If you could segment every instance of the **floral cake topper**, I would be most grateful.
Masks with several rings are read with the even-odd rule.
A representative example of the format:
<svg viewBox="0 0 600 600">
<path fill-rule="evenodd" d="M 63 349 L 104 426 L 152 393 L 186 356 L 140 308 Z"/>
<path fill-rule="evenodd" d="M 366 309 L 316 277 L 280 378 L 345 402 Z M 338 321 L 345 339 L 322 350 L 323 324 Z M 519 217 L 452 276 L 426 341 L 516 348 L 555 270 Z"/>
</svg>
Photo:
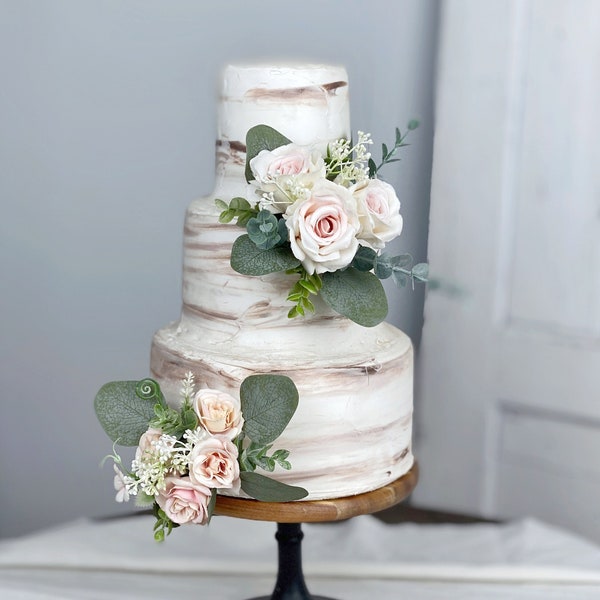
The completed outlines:
<svg viewBox="0 0 600 600">
<path fill-rule="evenodd" d="M 241 383 L 239 399 L 221 391 L 207 388 L 195 390 L 194 377 L 188 372 L 181 389 L 182 402 L 178 411 L 168 406 L 157 382 L 151 379 L 110 382 L 101 387 L 95 399 L 94 406 L 100 423 L 113 442 L 113 454 L 106 457 L 114 460 L 116 500 L 121 503 L 135 496 L 137 506 L 152 507 L 156 519 L 154 538 L 161 542 L 174 528 L 187 523 L 204 524 L 209 522 L 215 507 L 218 490 L 238 494 L 241 490 L 249 497 L 266 502 L 282 502 L 302 499 L 309 493 L 303 488 L 285 484 L 255 472 L 257 468 L 272 473 L 278 466 L 286 470 L 291 469 L 288 450 L 278 449 L 269 454 L 275 440 L 281 435 L 297 408 L 298 393 L 292 379 L 281 375 L 251 375 Z M 137 446 L 131 466 L 128 470 L 114 448 L 116 444 L 124 446 Z"/>
<path fill-rule="evenodd" d="M 391 277 L 400 287 L 410 282 L 427 282 L 427 263 L 414 264 L 410 254 L 393 256 L 382 251 L 386 244 L 401 234 L 403 224 L 399 200 L 392 186 L 377 177 L 379 170 L 386 164 L 400 160 L 394 157 L 399 148 L 406 146 L 404 135 L 397 128 L 394 146 L 390 149 L 382 143 L 382 161 L 377 165 L 366 148 L 372 143 L 370 135 L 359 131 L 356 145 L 344 138 L 329 144 L 324 155 L 312 146 L 299 146 L 268 125 L 258 125 L 249 130 L 246 137 L 246 180 L 255 184 L 258 200 L 252 202 L 238 196 L 228 203 L 219 198 L 214 202 L 221 211 L 219 221 L 226 224 L 234 220 L 247 231 L 233 243 L 230 262 L 233 269 L 243 275 L 259 276 L 282 271 L 297 277 L 287 299 L 294 304 L 287 315 L 292 318 L 315 310 L 310 296 L 319 294 L 331 308 L 363 326 L 374 326 L 385 319 L 388 309 L 386 295 L 380 280 Z M 408 131 L 414 130 L 419 122 L 410 121 Z"/>
</svg>

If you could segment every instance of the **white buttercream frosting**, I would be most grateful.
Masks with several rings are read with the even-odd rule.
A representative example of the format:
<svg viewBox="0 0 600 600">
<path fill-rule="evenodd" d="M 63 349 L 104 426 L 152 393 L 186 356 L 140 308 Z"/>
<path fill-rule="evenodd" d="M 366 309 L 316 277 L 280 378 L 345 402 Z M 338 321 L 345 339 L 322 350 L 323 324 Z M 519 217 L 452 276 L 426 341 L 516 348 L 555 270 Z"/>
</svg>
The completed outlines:
<svg viewBox="0 0 600 600">
<path fill-rule="evenodd" d="M 385 322 L 373 328 L 364 328 L 332 312 L 324 303 L 317 301 L 315 314 L 291 320 L 286 316 L 291 304 L 285 300 L 294 280 L 284 273 L 250 278 L 234 272 L 229 264 L 231 246 L 242 230 L 231 224 L 220 224 L 214 198 L 249 197 L 253 189 L 244 181 L 245 133 L 253 125 L 266 124 L 276 128 L 295 143 L 325 143 L 350 134 L 347 75 L 343 68 L 319 65 L 289 66 L 268 66 L 226 67 L 219 109 L 216 189 L 212 195 L 192 202 L 187 211 L 184 234 L 183 285 L 183 308 L 180 320 L 158 331 L 153 340 L 151 370 L 172 403 L 177 401 L 180 382 L 187 370 L 193 371 L 198 382 L 236 395 L 244 378 L 250 374 L 273 372 L 289 375 L 300 391 L 299 409 L 275 446 L 289 449 L 292 472 L 276 471 L 273 477 L 308 488 L 308 500 L 345 496 L 375 489 L 400 477 L 412 467 L 411 440 L 412 398 L 412 347 L 407 335 Z"/>
</svg>

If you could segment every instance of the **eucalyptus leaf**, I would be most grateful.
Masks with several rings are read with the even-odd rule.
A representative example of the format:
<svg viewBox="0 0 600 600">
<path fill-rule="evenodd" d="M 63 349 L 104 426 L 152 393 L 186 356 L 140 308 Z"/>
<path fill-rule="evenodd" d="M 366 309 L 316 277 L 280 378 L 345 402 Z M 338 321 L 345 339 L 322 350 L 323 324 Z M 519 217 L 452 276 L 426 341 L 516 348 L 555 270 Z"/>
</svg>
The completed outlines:
<svg viewBox="0 0 600 600">
<path fill-rule="evenodd" d="M 245 421 L 243 429 L 244 433 L 256 444 L 269 444 L 279 437 L 286 427 L 293 415 L 298 405 L 298 391 L 292 380 L 288 377 L 280 375 L 263 374 L 249 376 L 242 383 L 240 389 L 241 406 Z"/>
<path fill-rule="evenodd" d="M 261 210 L 256 216 L 249 219 L 247 223 L 247 233 L 252 242 L 260 249 L 266 250 L 277 246 L 281 240 L 279 233 L 278 220 L 276 216 L 266 210 Z"/>
<path fill-rule="evenodd" d="M 373 269 L 374 263 L 377 256 L 377 252 L 371 248 L 364 246 L 360 246 L 356 253 L 351 264 L 355 268 L 360 271 L 369 271 Z"/>
<path fill-rule="evenodd" d="M 263 150 L 273 150 L 277 148 L 292 143 L 289 139 L 271 127 L 266 125 L 258 125 L 248 130 L 246 137 L 246 164 L 245 173 L 246 181 L 249 182 L 253 180 L 254 176 L 250 167 L 250 161 L 255 157 Z"/>
<path fill-rule="evenodd" d="M 385 279 L 389 278 L 392 274 L 393 268 L 392 261 L 392 257 L 386 253 L 382 253 L 376 257 L 374 264 L 374 274 L 380 279 Z"/>
<path fill-rule="evenodd" d="M 393 257 L 392 263 L 394 270 L 405 268 L 410 268 L 413 261 L 413 257 L 410 254 L 406 253 L 405 254 L 401 254 Z"/>
<path fill-rule="evenodd" d="M 285 502 L 299 500 L 304 498 L 309 494 L 305 489 L 297 486 L 291 486 L 254 472 L 240 472 L 241 489 L 256 500 L 267 502 Z"/>
<path fill-rule="evenodd" d="M 289 247 L 281 246 L 264 250 L 257 247 L 247 234 L 237 238 L 232 247 L 231 260 L 230 258 L 231 267 L 237 272 L 245 275 L 256 276 L 287 270 L 298 266 L 300 262 L 292 253 Z"/>
<path fill-rule="evenodd" d="M 94 400 L 94 406 L 97 417 L 102 427 L 112 441 L 124 446 L 136 446 L 141 436 L 148 428 L 149 423 L 154 417 L 155 398 L 143 399 L 136 394 L 137 381 L 117 381 L 107 383 L 100 388 Z"/>
<path fill-rule="evenodd" d="M 379 279 L 372 273 L 359 271 L 351 266 L 346 270 L 323 274 L 322 278 L 323 284 L 321 291 L 321 296 L 328 305 L 340 314 L 365 327 L 372 327 L 383 321 L 387 315 L 388 307 L 385 291 Z"/>
<path fill-rule="evenodd" d="M 422 282 L 427 282 L 429 272 L 429 268 L 427 263 L 417 263 L 412 269 L 412 276 L 416 279 Z"/>
<path fill-rule="evenodd" d="M 392 278 L 395 283 L 398 287 L 404 287 L 408 284 L 409 279 L 408 275 L 405 272 L 401 271 L 394 270 L 392 273 Z"/>
<path fill-rule="evenodd" d="M 289 241 L 289 231 L 287 227 L 285 219 L 281 218 L 282 219 L 278 219 L 278 230 L 280 238 L 279 245 L 283 244 Z"/>
</svg>

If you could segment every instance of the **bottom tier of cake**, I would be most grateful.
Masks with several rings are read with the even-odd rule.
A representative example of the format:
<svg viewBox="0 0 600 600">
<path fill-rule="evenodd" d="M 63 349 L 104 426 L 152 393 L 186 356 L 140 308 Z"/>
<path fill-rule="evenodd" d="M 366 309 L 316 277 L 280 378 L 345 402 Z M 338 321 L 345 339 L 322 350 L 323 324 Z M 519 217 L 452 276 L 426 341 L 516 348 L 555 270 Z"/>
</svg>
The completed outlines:
<svg viewBox="0 0 600 600">
<path fill-rule="evenodd" d="M 276 360 L 267 352 L 241 346 L 235 337 L 208 344 L 196 327 L 188 328 L 183 321 L 160 329 L 154 337 L 151 359 L 151 374 L 159 383 L 169 403 L 176 404 L 179 400 L 180 382 L 188 371 L 193 372 L 200 386 L 214 388 L 239 396 L 239 386 L 247 376 L 258 373 L 277 373 L 289 376 L 297 386 L 300 397 L 298 409 L 284 432 L 274 445 L 290 451 L 291 472 L 278 469 L 270 476 L 286 483 L 305 487 L 309 492 L 307 501 L 347 496 L 370 491 L 388 484 L 409 471 L 414 461 L 411 449 L 412 417 L 413 360 L 412 346 L 408 337 L 393 326 L 383 323 L 364 332 L 357 349 L 336 345 L 327 347 L 325 334 L 320 354 L 298 360 L 298 352 L 278 353 Z"/>
</svg>

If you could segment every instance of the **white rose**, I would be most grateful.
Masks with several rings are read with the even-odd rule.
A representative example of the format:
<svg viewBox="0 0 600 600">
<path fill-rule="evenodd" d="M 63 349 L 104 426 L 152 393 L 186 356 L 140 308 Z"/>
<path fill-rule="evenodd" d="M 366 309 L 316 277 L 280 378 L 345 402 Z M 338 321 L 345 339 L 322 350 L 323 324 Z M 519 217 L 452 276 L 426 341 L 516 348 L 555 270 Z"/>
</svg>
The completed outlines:
<svg viewBox="0 0 600 600">
<path fill-rule="evenodd" d="M 314 185 L 308 198 L 297 202 L 288 208 L 284 217 L 288 228 L 292 252 L 300 261 L 309 274 L 335 271 L 347 266 L 352 260 L 358 247 L 357 233 L 359 228 L 359 223 L 354 200 L 348 189 L 327 180 L 321 180 Z"/>
<path fill-rule="evenodd" d="M 383 248 L 385 244 L 399 235 L 402 231 L 403 221 L 400 211 L 400 203 L 392 186 L 387 183 L 377 179 L 370 179 L 366 181 L 358 183 L 350 189 L 356 201 L 360 225 L 360 229 L 357 237 L 374 248 L 379 249 Z"/>
<path fill-rule="evenodd" d="M 268 204 L 261 200 L 261 208 L 266 208 L 275 213 L 281 213 L 318 180 L 326 177 L 325 163 L 321 154 L 309 147 L 292 144 L 288 144 L 277 148 L 271 151 L 263 150 L 250 161 L 250 167 L 255 178 L 261 195 L 265 193 L 273 193 L 273 202 Z"/>
</svg>

